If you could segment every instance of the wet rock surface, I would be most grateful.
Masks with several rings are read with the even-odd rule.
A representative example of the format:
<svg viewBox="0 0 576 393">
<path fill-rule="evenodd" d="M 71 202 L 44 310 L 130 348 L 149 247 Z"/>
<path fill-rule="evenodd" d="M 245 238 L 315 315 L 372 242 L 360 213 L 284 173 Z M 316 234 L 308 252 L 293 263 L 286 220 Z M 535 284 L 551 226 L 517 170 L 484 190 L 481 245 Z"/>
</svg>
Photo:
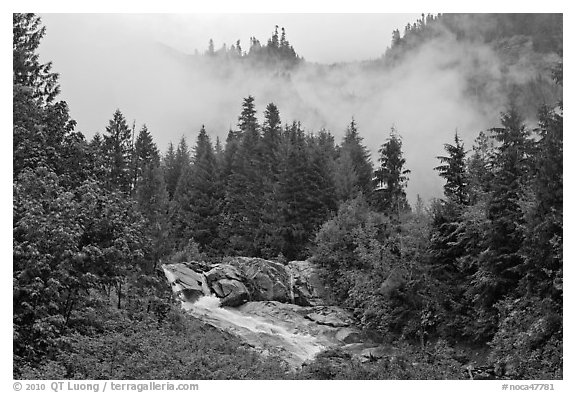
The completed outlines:
<svg viewBox="0 0 576 393">
<path fill-rule="evenodd" d="M 361 332 L 354 326 L 355 321 L 351 313 L 339 307 L 323 305 L 321 299 L 323 288 L 313 265 L 306 261 L 295 261 L 286 266 L 276 262 L 253 258 L 231 258 L 229 263 L 212 265 L 210 269 L 198 272 L 193 271 L 190 264 L 163 265 L 165 273 L 174 291 L 182 301 L 183 307 L 188 313 L 221 330 L 239 337 L 249 346 L 263 354 L 278 355 L 297 368 L 321 351 L 332 348 L 340 348 L 364 361 L 373 361 L 386 349 L 378 349 L 377 345 L 363 342 Z"/>
<path fill-rule="evenodd" d="M 292 302 L 291 293 L 292 289 L 290 283 L 289 273 L 283 264 L 258 258 L 235 257 L 229 262 L 231 266 L 237 268 L 245 278 L 246 283 L 251 295 L 251 299 L 255 301 L 271 301 Z"/>
<path fill-rule="evenodd" d="M 235 280 L 226 279 L 222 279 L 214 283 L 212 287 L 216 292 L 221 299 L 221 306 L 238 306 L 244 303 L 249 300 L 249 295 L 248 291 L 242 282 Z"/>
<path fill-rule="evenodd" d="M 233 266 L 225 264 L 217 264 L 212 267 L 212 269 L 205 273 L 206 280 L 211 290 L 215 293 L 217 297 L 221 298 L 221 304 L 224 306 L 238 306 L 244 303 L 250 299 L 250 294 L 244 283 L 246 278 Z"/>
<path fill-rule="evenodd" d="M 320 270 L 309 261 L 290 261 L 286 267 L 287 268 L 292 279 L 295 297 L 294 298 L 294 303 L 296 304 L 308 306 L 309 305 L 319 305 L 323 304 L 323 298 L 326 291 L 320 277 Z"/>
<path fill-rule="evenodd" d="M 237 306 L 246 301 L 276 301 L 286 303 L 291 303 L 303 306 L 318 306 L 324 304 L 322 299 L 325 289 L 321 282 L 318 269 L 309 261 L 293 261 L 285 265 L 278 262 L 257 258 L 235 257 L 228 259 L 227 263 L 209 265 L 205 263 L 194 261 L 169 265 L 169 270 L 177 272 L 182 293 L 188 295 L 190 300 L 212 293 L 224 300 L 224 305 Z M 319 323 L 325 317 L 317 316 Z M 332 323 L 326 319 L 326 324 Z"/>
<path fill-rule="evenodd" d="M 211 292 L 205 277 L 202 273 L 197 273 L 184 264 L 173 264 L 171 265 L 164 265 L 165 273 L 172 287 L 174 293 L 184 298 L 188 301 L 193 302 L 202 296 L 210 295 Z"/>
</svg>

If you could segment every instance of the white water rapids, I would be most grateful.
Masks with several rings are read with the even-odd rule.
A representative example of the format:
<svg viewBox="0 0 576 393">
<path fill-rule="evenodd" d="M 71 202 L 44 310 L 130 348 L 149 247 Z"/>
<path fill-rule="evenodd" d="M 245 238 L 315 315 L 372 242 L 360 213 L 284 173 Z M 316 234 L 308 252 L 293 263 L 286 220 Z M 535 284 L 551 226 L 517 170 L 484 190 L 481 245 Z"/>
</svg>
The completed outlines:
<svg viewBox="0 0 576 393">
<path fill-rule="evenodd" d="M 238 336 L 251 345 L 263 351 L 278 354 L 294 365 L 299 365 L 305 361 L 310 359 L 324 348 L 314 336 L 296 333 L 287 327 L 281 326 L 280 322 L 272 323 L 260 317 L 247 315 L 238 309 L 220 307 L 220 299 L 213 295 L 200 297 L 195 303 L 183 301 L 182 306 L 185 311 L 211 325 Z"/>
<path fill-rule="evenodd" d="M 294 332 L 297 325 L 290 321 L 275 320 L 274 323 L 259 316 L 253 315 L 248 315 L 237 309 L 220 307 L 220 299 L 212 294 L 202 296 L 193 302 L 188 301 L 181 295 L 183 287 L 175 274 L 164 266 L 165 275 L 172 286 L 173 292 L 181 299 L 182 307 L 186 312 L 215 327 L 228 332 L 237 336 L 250 345 L 264 352 L 281 355 L 285 360 L 293 365 L 298 366 L 325 348 L 315 336 Z"/>
</svg>

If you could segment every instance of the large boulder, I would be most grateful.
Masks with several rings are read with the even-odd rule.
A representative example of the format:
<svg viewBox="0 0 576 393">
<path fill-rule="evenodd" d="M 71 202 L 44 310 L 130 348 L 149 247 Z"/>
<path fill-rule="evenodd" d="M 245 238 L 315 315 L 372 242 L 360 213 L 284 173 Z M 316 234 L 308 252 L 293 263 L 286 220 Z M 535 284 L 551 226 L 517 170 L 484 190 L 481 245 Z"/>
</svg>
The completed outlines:
<svg viewBox="0 0 576 393">
<path fill-rule="evenodd" d="M 227 259 L 226 263 L 210 265 L 205 263 L 192 261 L 178 264 L 168 265 L 182 282 L 182 287 L 179 291 L 190 301 L 195 301 L 200 295 L 212 292 L 222 299 L 231 296 L 223 301 L 223 305 L 241 304 L 247 300 L 262 301 L 276 301 L 295 304 L 302 306 L 318 306 L 324 304 L 323 299 L 325 289 L 320 278 L 320 270 L 308 261 L 293 261 L 285 265 L 281 263 L 259 258 L 236 257 Z M 229 288 L 231 292 L 224 295 L 224 287 Z"/>
<path fill-rule="evenodd" d="M 245 279 L 241 272 L 235 267 L 231 265 L 227 264 L 214 264 L 209 271 L 205 272 L 205 276 L 209 284 L 215 281 L 226 279 L 234 280 L 239 281 L 244 281 Z"/>
<path fill-rule="evenodd" d="M 226 264 L 217 264 L 212 267 L 212 269 L 204 274 L 209 285 L 212 290 L 221 300 L 221 304 L 224 306 L 238 306 L 249 300 L 250 296 L 248 290 L 244 284 L 244 277 L 236 267 Z"/>
<path fill-rule="evenodd" d="M 216 293 L 221 299 L 221 306 L 227 306 L 234 307 L 239 306 L 243 304 L 249 300 L 249 294 L 247 289 L 243 283 L 239 281 L 235 280 L 226 279 L 222 279 L 215 282 L 212 287 Z"/>
<path fill-rule="evenodd" d="M 251 300 L 262 301 L 269 301 L 292 302 L 294 295 L 293 289 L 290 283 L 290 278 L 286 268 L 280 263 L 258 258 L 237 257 L 230 260 L 229 264 L 237 268 L 246 279 L 246 285 L 251 295 Z"/>
<path fill-rule="evenodd" d="M 300 305 L 306 306 L 310 305 L 315 306 L 324 304 L 323 298 L 326 290 L 320 277 L 320 270 L 313 264 L 309 260 L 303 261 L 290 261 L 286 267 L 293 286 L 294 296 L 294 303 Z"/>
<path fill-rule="evenodd" d="M 178 264 L 162 265 L 164 272 L 174 291 L 182 300 L 194 303 L 199 297 L 211 294 L 206 279 L 202 273 L 198 273 L 189 268 L 186 264 L 180 263 Z"/>
</svg>

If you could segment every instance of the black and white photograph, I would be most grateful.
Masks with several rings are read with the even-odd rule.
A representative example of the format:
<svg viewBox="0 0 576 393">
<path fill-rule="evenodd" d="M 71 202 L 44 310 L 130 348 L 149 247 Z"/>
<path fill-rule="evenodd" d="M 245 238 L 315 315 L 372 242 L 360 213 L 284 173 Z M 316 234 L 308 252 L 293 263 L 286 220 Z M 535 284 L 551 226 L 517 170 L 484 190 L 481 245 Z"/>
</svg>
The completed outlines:
<svg viewBox="0 0 576 393">
<path fill-rule="evenodd" d="M 78 13 L 58 12 L 13 13 L 12 180 L 12 389 L 59 391 L 212 390 L 207 381 L 240 380 L 468 381 L 473 388 L 483 381 L 498 381 L 493 390 L 559 390 L 564 377 L 563 199 L 563 12 L 440 13 L 431 2 L 424 13 L 350 12 L 293 13 L 273 12 Z M 294 389 L 313 390 L 310 385 L 296 384 Z"/>
</svg>

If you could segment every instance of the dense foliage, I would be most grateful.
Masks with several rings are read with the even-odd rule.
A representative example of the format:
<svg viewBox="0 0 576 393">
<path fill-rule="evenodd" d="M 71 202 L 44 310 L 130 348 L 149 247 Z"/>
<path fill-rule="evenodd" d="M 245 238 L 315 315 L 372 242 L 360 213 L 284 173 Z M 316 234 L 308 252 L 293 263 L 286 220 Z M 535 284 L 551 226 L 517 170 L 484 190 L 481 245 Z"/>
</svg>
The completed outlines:
<svg viewBox="0 0 576 393">
<path fill-rule="evenodd" d="M 553 110 L 542 110 L 540 128 L 532 131 L 525 126 L 514 107 L 502 115 L 502 126 L 488 131 L 493 143 L 486 143 L 486 133 L 479 137 L 474 155 L 467 160 L 460 140 L 456 136 L 455 145 L 445 144 L 447 156 L 438 157 L 442 164 L 436 168 L 446 180 L 445 199 L 434 201 L 426 215 L 407 213 L 398 221 L 390 219 L 392 212 L 379 213 L 360 197 L 342 204 L 336 216 L 325 223 L 317 234 L 312 260 L 324 268 L 325 279 L 334 300 L 351 308 L 365 328 L 376 331 L 383 339 L 408 338 L 420 343 L 423 349 L 440 338 L 452 344 L 488 345 L 491 349 L 488 359 L 494 366 L 497 375 L 513 378 L 559 378 L 562 374 L 562 178 L 562 111 L 560 106 Z M 486 160 L 484 172 L 479 170 L 482 158 Z M 489 146 L 486 156 L 479 154 Z"/>
<path fill-rule="evenodd" d="M 330 131 L 307 132 L 299 122 L 282 125 L 280 110 L 273 102 L 266 106 L 263 123 L 258 122 L 255 97 L 244 98 L 236 129 L 231 129 L 223 147 L 202 125 L 192 149 L 184 138 L 161 154 L 145 124 L 137 134 L 118 109 L 104 130 L 88 141 L 75 128 L 65 101 L 55 101 L 59 93 L 58 78 L 49 64 L 40 64 L 36 50 L 45 31 L 34 14 L 13 14 L 13 284 L 14 376 L 18 378 L 133 379 L 251 379 L 278 378 L 331 379 L 422 379 L 463 377 L 455 347 L 489 348 L 486 359 L 497 376 L 508 378 L 562 378 L 563 224 L 563 105 L 541 108 L 538 128 L 525 126 L 520 109 L 513 104 L 502 113 L 501 126 L 480 132 L 470 153 L 457 134 L 435 168 L 445 181 L 444 198 L 426 204 L 419 198 L 413 211 L 405 197 L 410 165 L 403 157 L 401 136 L 394 128 L 379 150 L 378 165 L 374 169 L 356 121 L 352 119 L 339 146 Z M 329 301 L 351 309 L 366 333 L 376 341 L 393 343 L 400 356 L 363 364 L 342 351 L 328 350 L 295 374 L 280 359 L 266 360 L 234 338 L 178 313 L 158 264 L 193 259 L 217 260 L 232 255 L 263 257 L 281 261 L 310 258 L 321 270 Z M 242 52 L 240 43 L 221 53 L 210 46 L 207 57 L 236 53 L 238 57 L 296 64 L 300 59 L 278 28 L 264 47 L 254 38 L 249 53 Z M 457 17 L 428 17 L 407 29 L 403 38 L 395 31 L 390 57 L 437 31 L 434 24 L 442 24 L 458 34 Z M 508 25 L 481 34 L 489 42 L 519 33 Z M 562 83 L 561 65 L 552 73 L 558 85 Z M 535 39 L 538 51 L 546 45 Z M 529 28 L 521 34 L 535 35 Z"/>
</svg>

